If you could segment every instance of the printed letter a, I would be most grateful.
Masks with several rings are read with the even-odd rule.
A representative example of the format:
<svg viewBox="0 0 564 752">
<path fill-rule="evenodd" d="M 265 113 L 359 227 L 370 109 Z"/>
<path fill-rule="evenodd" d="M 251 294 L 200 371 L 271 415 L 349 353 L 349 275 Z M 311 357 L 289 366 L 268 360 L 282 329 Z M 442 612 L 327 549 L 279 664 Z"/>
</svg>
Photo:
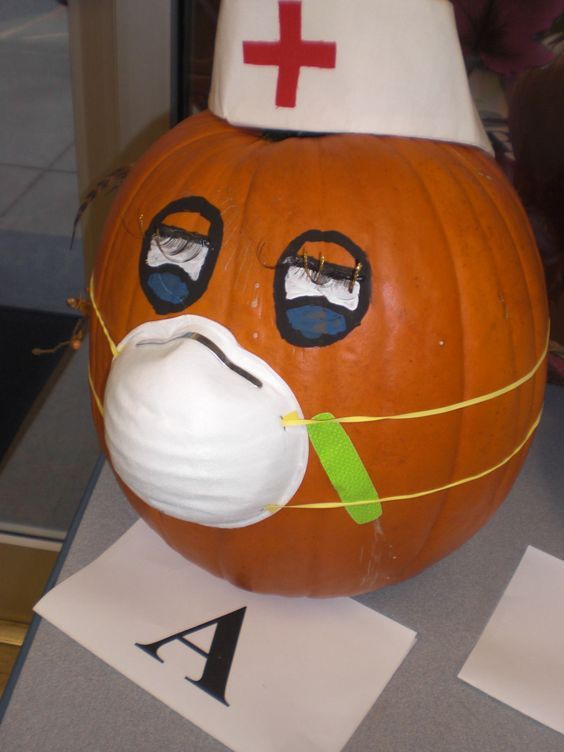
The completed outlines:
<svg viewBox="0 0 564 752">
<path fill-rule="evenodd" d="M 235 611 L 190 628 L 150 644 L 135 643 L 138 647 L 160 662 L 165 662 L 158 656 L 158 652 L 161 647 L 177 640 L 206 659 L 205 668 L 199 680 L 184 677 L 189 681 L 225 705 L 229 705 L 225 698 L 225 691 L 246 608 L 244 607 Z M 207 628 L 216 624 L 214 636 L 208 653 L 185 638 L 188 635 Z"/>
</svg>

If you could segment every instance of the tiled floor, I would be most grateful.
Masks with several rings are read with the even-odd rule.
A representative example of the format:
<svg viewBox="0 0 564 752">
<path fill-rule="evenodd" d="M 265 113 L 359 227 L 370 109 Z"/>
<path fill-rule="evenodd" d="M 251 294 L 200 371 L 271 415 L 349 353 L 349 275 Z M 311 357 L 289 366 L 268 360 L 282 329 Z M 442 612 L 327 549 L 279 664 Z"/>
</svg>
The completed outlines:
<svg viewBox="0 0 564 752">
<path fill-rule="evenodd" d="M 70 237 L 79 201 L 74 153 L 74 136 L 66 7 L 55 0 L 0 0 L 0 305 L 47 311 L 67 311 L 66 298 L 84 291 L 82 251 L 79 238 L 70 251 Z M 0 542 L 13 545 L 14 535 L 45 536 L 62 541 L 99 455 L 99 446 L 91 422 L 87 378 L 87 353 L 85 348 L 70 357 L 33 409 L 0 474 Z M 1 572 L 19 584 L 18 571 Z M 4 657 L 8 661 L 16 650 L 8 648 Z"/>
<path fill-rule="evenodd" d="M 55 0 L 0 0 L 0 305 L 40 310 L 68 312 L 65 299 L 84 290 L 81 239 L 69 250 L 74 217 L 79 203 L 74 152 L 74 136 L 66 7 Z M 63 539 L 100 452 L 91 422 L 86 370 L 87 348 L 72 357 L 31 414 L 33 419 L 26 425 L 0 474 L 0 544 L 13 543 L 15 534 L 26 534 L 33 550 L 34 535 L 46 535 L 58 540 Z M 9 565 L 2 573 L 6 602 L 0 604 L 0 621 L 11 609 L 6 593 L 15 592 L 24 599 L 29 595 L 29 608 L 37 598 L 35 591 L 28 594 L 23 568 Z M 17 644 L 0 644 L 0 695 L 17 653 Z"/>
<path fill-rule="evenodd" d="M 0 6 L 0 162 L 0 305 L 69 313 L 65 299 L 84 290 L 82 251 L 79 238 L 70 250 L 70 237 L 79 201 L 75 163 L 67 8 L 55 0 L 2 0 Z M 99 450 L 91 425 L 86 374 L 86 351 L 71 358 L 57 383 L 50 385 L 49 396 L 35 412 L 34 419 L 14 449 L 10 461 L 0 474 L 0 532 L 46 530 L 60 538 L 69 524 Z"/>
<path fill-rule="evenodd" d="M 0 235 L 0 305 L 66 312 L 66 298 L 81 291 L 84 286 L 80 242 L 69 252 L 69 241 L 74 217 L 79 203 L 74 155 L 74 139 L 66 7 L 53 0 L 3 0 L 0 4 L 0 103 Z"/>
</svg>

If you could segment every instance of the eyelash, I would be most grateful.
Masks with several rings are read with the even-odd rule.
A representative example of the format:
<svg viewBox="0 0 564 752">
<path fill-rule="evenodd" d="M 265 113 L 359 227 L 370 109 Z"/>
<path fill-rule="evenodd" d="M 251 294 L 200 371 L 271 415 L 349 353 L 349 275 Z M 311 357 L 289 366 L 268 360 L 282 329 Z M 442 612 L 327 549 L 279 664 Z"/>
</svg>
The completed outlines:
<svg viewBox="0 0 564 752">
<path fill-rule="evenodd" d="M 152 236 L 152 240 L 166 258 L 173 258 L 181 254 L 193 244 L 196 246 L 192 256 L 184 261 L 189 261 L 196 257 L 201 251 L 202 245 L 209 249 L 209 242 L 207 238 L 199 233 L 188 231 L 168 225 L 160 224 L 156 229 Z"/>
<path fill-rule="evenodd" d="M 284 260 L 284 264 L 301 269 L 302 273 L 310 279 L 315 284 L 323 286 L 332 281 L 347 286 L 351 293 L 356 282 L 360 283 L 364 281 L 364 277 L 361 273 L 362 265 L 360 261 L 353 269 L 346 267 L 326 262 L 323 256 L 318 260 L 305 254 L 302 256 L 291 256 Z"/>
</svg>

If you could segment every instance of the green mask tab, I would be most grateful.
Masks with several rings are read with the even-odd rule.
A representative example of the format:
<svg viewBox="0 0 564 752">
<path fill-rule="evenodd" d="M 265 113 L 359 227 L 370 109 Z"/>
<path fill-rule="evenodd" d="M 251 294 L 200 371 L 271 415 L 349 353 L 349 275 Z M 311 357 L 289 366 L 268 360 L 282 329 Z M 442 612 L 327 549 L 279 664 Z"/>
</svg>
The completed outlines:
<svg viewBox="0 0 564 752">
<path fill-rule="evenodd" d="M 378 519 L 382 513 L 381 505 L 378 500 L 378 494 L 366 469 L 350 438 L 341 424 L 332 420 L 334 416 L 330 413 L 321 413 L 313 417 L 316 423 L 307 425 L 309 438 L 330 481 L 343 503 L 365 500 L 374 500 L 374 504 L 344 507 L 357 524 L 363 524 Z"/>
</svg>

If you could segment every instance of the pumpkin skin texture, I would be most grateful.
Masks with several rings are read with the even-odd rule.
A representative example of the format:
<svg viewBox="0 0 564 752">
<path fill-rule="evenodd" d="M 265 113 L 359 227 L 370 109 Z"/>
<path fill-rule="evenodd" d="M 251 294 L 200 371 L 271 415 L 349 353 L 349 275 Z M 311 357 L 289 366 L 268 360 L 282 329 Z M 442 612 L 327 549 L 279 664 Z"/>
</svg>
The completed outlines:
<svg viewBox="0 0 564 752">
<path fill-rule="evenodd" d="M 206 291 L 183 312 L 208 317 L 228 328 L 242 346 L 267 362 L 291 387 L 307 418 L 326 411 L 338 416 L 401 414 L 453 404 L 503 388 L 530 372 L 544 352 L 548 322 L 542 268 L 526 217 L 512 189 L 491 158 L 472 147 L 405 138 L 345 134 L 267 142 L 259 133 L 233 127 L 206 112 L 186 120 L 157 142 L 133 168 L 114 203 L 94 271 L 93 288 L 100 315 L 115 344 L 137 325 L 162 318 L 150 304 L 139 282 L 139 263 L 144 231 L 151 219 L 169 203 L 188 196 L 201 196 L 220 210 L 224 225 L 222 245 Z M 385 502 L 381 518 L 359 526 L 344 509 L 283 509 L 260 523 L 233 529 L 213 528 L 180 520 L 153 509 L 121 483 L 133 507 L 174 549 L 210 572 L 249 590 L 295 596 L 331 596 L 366 592 L 411 577 L 459 547 L 488 520 L 506 496 L 526 456 L 529 441 L 510 460 L 484 477 L 410 500 Z M 381 498 L 430 490 L 477 475 L 507 459 L 523 441 L 541 410 L 545 377 L 543 366 L 530 379 L 506 394 L 470 407 L 425 418 L 345 425 Z M 301 347 L 284 339 L 276 325 L 273 267 L 292 240 L 310 229 L 343 233 L 365 252 L 371 267 L 369 304 L 362 320 L 346 336 L 326 346 Z M 311 449 L 304 480 L 289 505 L 339 500 L 315 453 Z M 91 317 L 91 379 L 101 399 L 113 357 L 98 317 Z M 325 256 L 343 264 L 339 249 L 325 244 Z M 103 417 L 94 405 L 95 422 L 103 441 Z"/>
</svg>

